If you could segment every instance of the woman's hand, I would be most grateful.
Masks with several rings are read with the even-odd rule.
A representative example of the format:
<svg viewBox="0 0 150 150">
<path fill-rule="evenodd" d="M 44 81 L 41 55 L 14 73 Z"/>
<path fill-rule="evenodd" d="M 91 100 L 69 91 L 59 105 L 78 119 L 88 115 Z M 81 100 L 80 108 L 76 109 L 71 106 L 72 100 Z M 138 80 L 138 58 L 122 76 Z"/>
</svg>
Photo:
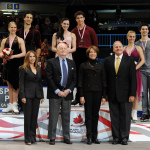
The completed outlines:
<svg viewBox="0 0 150 150">
<path fill-rule="evenodd" d="M 80 97 L 80 102 L 83 106 L 85 102 L 85 101 L 84 97 Z"/>
<path fill-rule="evenodd" d="M 26 98 L 22 98 L 22 101 L 25 105 L 26 101 Z"/>
<path fill-rule="evenodd" d="M 14 55 L 10 55 L 12 56 L 8 57 L 8 59 L 14 59 L 16 57 Z"/>
<path fill-rule="evenodd" d="M 44 101 L 44 99 L 41 99 L 41 105 Z"/>
<path fill-rule="evenodd" d="M 105 105 L 106 99 L 104 98 L 102 98 L 101 103 L 101 105 Z"/>
<path fill-rule="evenodd" d="M 5 59 L 7 60 L 14 59 L 15 58 L 14 55 L 10 55 L 12 56 L 7 56 L 9 57 Z"/>
</svg>

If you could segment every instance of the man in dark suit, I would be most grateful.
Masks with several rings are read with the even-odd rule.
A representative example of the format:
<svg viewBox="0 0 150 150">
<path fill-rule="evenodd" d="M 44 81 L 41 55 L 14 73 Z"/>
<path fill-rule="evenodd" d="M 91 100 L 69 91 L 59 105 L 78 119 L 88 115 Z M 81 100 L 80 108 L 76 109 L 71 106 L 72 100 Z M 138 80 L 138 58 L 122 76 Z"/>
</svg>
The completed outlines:
<svg viewBox="0 0 150 150">
<path fill-rule="evenodd" d="M 105 59 L 104 63 L 104 67 L 106 72 L 107 84 L 107 93 L 109 104 L 110 114 L 111 120 L 111 124 L 113 140 L 112 144 L 118 144 L 121 142 L 122 145 L 127 145 L 129 136 L 131 120 L 131 116 L 132 102 L 134 101 L 136 94 L 136 73 L 134 61 L 132 57 L 130 57 L 123 55 L 123 46 L 121 42 L 120 41 L 116 41 L 113 46 L 113 50 L 115 54 L 115 57 L 114 55 L 109 57 Z"/>
<path fill-rule="evenodd" d="M 48 137 L 50 140 L 50 145 L 54 145 L 55 144 L 56 132 L 56 126 L 57 124 L 60 107 L 61 105 L 61 109 L 62 125 L 63 131 L 64 143 L 69 144 L 73 144 L 70 140 L 70 115 L 71 101 L 73 98 L 73 90 L 75 86 L 76 82 L 76 70 L 74 61 L 71 60 L 66 58 L 67 52 L 68 54 L 67 43 L 65 42 L 60 42 L 57 47 L 57 51 L 58 57 L 56 58 L 49 59 L 47 62 L 46 72 L 48 87 L 47 93 L 47 97 L 49 100 L 49 122 Z"/>
</svg>

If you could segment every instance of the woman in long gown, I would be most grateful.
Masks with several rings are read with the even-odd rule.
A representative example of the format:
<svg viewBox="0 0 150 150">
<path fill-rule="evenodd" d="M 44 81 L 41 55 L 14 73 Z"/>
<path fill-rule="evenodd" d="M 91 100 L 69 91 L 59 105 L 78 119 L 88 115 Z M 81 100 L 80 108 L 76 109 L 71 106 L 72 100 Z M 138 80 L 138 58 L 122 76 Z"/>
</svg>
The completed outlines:
<svg viewBox="0 0 150 150">
<path fill-rule="evenodd" d="M 76 38 L 75 34 L 68 31 L 69 25 L 70 23 L 68 18 L 62 18 L 60 25 L 61 24 L 60 30 L 56 33 L 53 34 L 52 41 L 52 51 L 55 52 L 56 52 L 57 46 L 60 41 L 65 41 L 68 45 L 68 53 L 66 57 L 66 58 L 70 59 L 74 59 L 72 57 L 72 53 L 76 51 Z M 56 56 L 57 58 L 57 53 Z"/>
<path fill-rule="evenodd" d="M 127 37 L 128 41 L 128 45 L 124 47 L 124 51 L 123 54 L 126 55 L 133 57 L 136 65 L 136 70 L 137 86 L 137 91 L 136 98 L 132 105 L 132 119 L 133 121 L 137 121 L 138 119 L 137 120 L 137 115 L 138 101 L 140 100 L 141 94 L 142 83 L 140 71 L 140 67 L 145 63 L 145 60 L 143 52 L 140 46 L 135 45 L 134 43 L 136 38 L 136 34 L 135 32 L 130 30 L 129 32 L 128 30 Z"/>
<path fill-rule="evenodd" d="M 17 101 L 19 90 L 19 70 L 18 70 L 20 65 L 22 65 L 20 59 L 20 58 L 25 56 L 26 52 L 24 40 L 21 38 L 17 36 L 16 37 L 17 26 L 15 22 L 10 22 L 8 25 L 8 30 L 10 33 L 9 37 L 6 38 L 2 40 L 0 51 L 0 57 L 4 56 L 3 55 L 2 50 L 5 48 L 11 48 L 13 51 L 13 55 L 10 56 L 7 60 L 6 67 L 5 80 L 7 80 L 7 82 L 9 90 L 9 103 L 7 107 L 1 111 L 4 113 L 8 113 L 6 112 L 12 111 L 15 113 L 19 113 L 18 108 Z"/>
</svg>

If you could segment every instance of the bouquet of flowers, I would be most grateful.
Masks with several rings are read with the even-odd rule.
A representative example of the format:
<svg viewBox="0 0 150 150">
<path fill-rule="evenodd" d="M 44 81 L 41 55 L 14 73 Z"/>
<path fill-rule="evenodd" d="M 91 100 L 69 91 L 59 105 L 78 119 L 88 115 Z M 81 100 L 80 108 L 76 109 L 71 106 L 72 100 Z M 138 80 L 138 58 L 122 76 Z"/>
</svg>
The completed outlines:
<svg viewBox="0 0 150 150">
<path fill-rule="evenodd" d="M 10 48 L 6 48 L 2 50 L 3 56 L 2 55 L 3 61 L 3 63 L 6 64 L 8 59 L 12 54 L 13 56 L 13 50 Z"/>
</svg>

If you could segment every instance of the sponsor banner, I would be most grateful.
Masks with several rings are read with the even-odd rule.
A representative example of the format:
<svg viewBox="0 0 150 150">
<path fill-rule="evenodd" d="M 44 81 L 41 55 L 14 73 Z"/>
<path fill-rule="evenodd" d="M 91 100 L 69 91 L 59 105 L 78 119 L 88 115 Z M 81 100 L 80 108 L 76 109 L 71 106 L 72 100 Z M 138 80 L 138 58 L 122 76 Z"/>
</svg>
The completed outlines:
<svg viewBox="0 0 150 150">
<path fill-rule="evenodd" d="M 24 118 L 23 114 L 19 115 L 2 115 L 1 113 L 0 118 L 0 140 L 24 140 Z M 85 125 L 84 108 L 77 107 L 71 109 L 70 124 L 70 137 L 72 141 L 80 142 L 81 141 L 85 141 L 86 139 L 86 129 Z M 112 140 L 111 129 L 110 114 L 108 108 L 104 108 L 102 107 L 99 113 L 98 130 L 98 139 L 102 141 L 110 141 Z M 38 118 L 38 124 L 36 130 L 36 135 L 37 141 L 50 141 L 46 138 L 48 138 L 48 132 L 49 112 L 49 108 L 40 108 Z M 129 139 L 131 141 L 150 141 L 150 124 L 135 123 L 131 123 L 131 127 Z M 56 141 L 62 141 L 63 139 L 61 115 L 59 115 L 58 122 L 56 130 Z"/>
<path fill-rule="evenodd" d="M 0 86 L 0 108 L 6 108 L 9 102 L 9 90 L 7 86 Z M 44 97 L 45 101 L 43 102 L 45 103 L 39 104 L 44 107 L 49 107 L 49 100 L 47 98 L 47 87 L 43 87 Z"/>
<path fill-rule="evenodd" d="M 0 108 L 6 108 L 8 103 L 9 103 L 9 91 L 8 86 L 0 86 Z M 43 87 L 44 97 L 45 100 L 44 101 L 41 105 L 40 103 L 40 106 L 45 107 L 49 107 L 49 100 L 47 98 L 47 87 Z M 75 97 L 76 89 L 76 87 L 73 92 L 74 97 Z"/>
<path fill-rule="evenodd" d="M 8 103 L 9 103 L 9 90 L 7 86 L 5 86 L 7 87 L 4 86 L 0 87 L 0 108 L 6 108 Z"/>
</svg>

